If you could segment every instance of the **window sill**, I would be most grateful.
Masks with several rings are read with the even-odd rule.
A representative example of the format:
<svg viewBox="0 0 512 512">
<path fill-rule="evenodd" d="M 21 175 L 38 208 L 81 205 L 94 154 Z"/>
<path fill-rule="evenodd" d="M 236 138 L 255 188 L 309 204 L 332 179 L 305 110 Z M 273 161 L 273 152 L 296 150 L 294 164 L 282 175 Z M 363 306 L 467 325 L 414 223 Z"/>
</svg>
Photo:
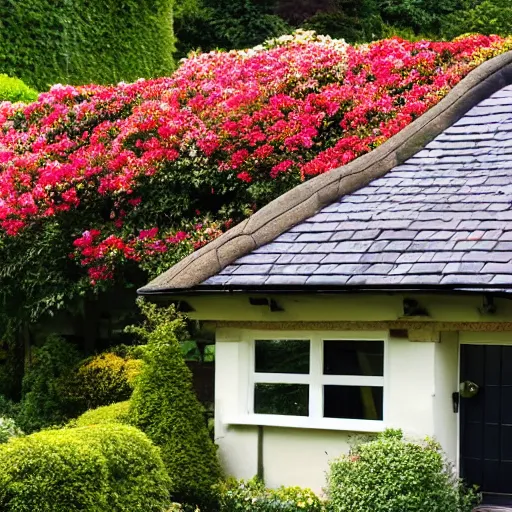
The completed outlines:
<svg viewBox="0 0 512 512">
<path fill-rule="evenodd" d="M 266 426 L 306 429 L 333 430 L 342 431 L 375 433 L 383 432 L 386 428 L 384 421 L 367 420 L 324 418 L 318 419 L 294 416 L 262 415 L 254 415 L 238 416 L 229 418 L 224 422 L 229 425 L 243 425 Z"/>
</svg>

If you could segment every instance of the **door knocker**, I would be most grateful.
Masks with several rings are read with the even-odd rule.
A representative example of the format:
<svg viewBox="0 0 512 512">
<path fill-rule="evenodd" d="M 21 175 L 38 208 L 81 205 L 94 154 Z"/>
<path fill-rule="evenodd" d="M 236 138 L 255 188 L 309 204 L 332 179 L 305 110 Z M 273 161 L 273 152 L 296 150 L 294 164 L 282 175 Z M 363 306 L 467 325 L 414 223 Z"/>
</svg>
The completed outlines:
<svg viewBox="0 0 512 512">
<path fill-rule="evenodd" d="M 463 398 L 472 398 L 478 394 L 479 390 L 479 386 L 475 383 L 471 381 L 468 380 L 463 382 L 460 385 L 460 396 Z"/>
</svg>

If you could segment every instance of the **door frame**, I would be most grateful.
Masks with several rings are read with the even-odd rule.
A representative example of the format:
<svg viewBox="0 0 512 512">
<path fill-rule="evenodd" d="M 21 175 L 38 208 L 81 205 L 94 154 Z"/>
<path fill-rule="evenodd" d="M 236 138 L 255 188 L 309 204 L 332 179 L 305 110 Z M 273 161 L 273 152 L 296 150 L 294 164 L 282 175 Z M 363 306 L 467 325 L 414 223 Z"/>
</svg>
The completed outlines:
<svg viewBox="0 0 512 512">
<path fill-rule="evenodd" d="M 460 383 L 461 375 L 461 346 L 463 345 L 504 346 L 512 346 L 512 331 L 498 331 L 494 332 L 478 331 L 459 331 L 458 356 L 457 383 Z M 460 402 L 460 397 L 457 422 L 457 446 L 456 469 L 458 475 L 461 476 L 461 425 Z"/>
</svg>

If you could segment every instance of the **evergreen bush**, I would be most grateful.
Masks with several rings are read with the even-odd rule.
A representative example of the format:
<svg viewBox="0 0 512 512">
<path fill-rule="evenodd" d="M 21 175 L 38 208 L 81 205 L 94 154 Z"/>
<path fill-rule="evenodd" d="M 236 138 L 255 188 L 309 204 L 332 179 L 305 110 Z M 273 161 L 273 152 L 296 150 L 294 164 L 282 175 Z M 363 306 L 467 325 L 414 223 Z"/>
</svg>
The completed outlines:
<svg viewBox="0 0 512 512">
<path fill-rule="evenodd" d="M 7 512 L 118 512 L 160 512 L 169 506 L 168 491 L 170 483 L 157 448 L 153 446 L 146 436 L 135 428 L 122 425 L 104 425 L 93 427 L 47 431 L 12 440 L 0 447 L 0 510 Z"/>
<path fill-rule="evenodd" d="M 214 445 L 209 436 L 201 406 L 196 397 L 192 385 L 192 376 L 183 359 L 178 338 L 184 335 L 184 321 L 176 315 L 173 308 L 158 309 L 154 304 L 145 304 L 139 301 L 147 319 L 146 326 L 130 329 L 143 337 L 147 342 L 144 365 L 131 400 L 131 422 L 145 432 L 154 443 L 161 448 L 162 458 L 173 483 L 172 497 L 176 502 L 200 506 L 201 509 L 210 510 L 214 508 L 215 496 L 212 486 L 218 482 L 220 470 Z"/>
<path fill-rule="evenodd" d="M 120 402 L 129 398 L 132 392 L 135 379 L 140 372 L 141 360 L 121 357 L 113 353 L 108 352 L 84 360 L 74 372 L 67 387 L 67 392 L 71 398 L 85 410 Z"/>
<path fill-rule="evenodd" d="M 438 444 L 430 440 L 423 443 L 404 441 L 401 431 L 388 430 L 376 439 L 362 444 L 353 449 L 351 453 L 332 462 L 328 479 L 328 493 L 331 503 L 331 512 L 389 512 L 393 511 L 422 512 L 471 512 L 476 497 L 473 492 L 466 489 L 455 475 L 452 468 L 448 466 Z"/>
<path fill-rule="evenodd" d="M 70 399 L 66 388 L 73 371 L 80 359 L 80 353 L 74 345 L 57 336 L 52 335 L 46 341 L 44 345 L 33 349 L 32 364 L 27 370 L 23 379 L 23 394 L 17 421 L 21 428 L 28 433 L 53 425 L 61 424 L 80 412 L 79 406 Z"/>
<path fill-rule="evenodd" d="M 125 401 L 105 406 L 99 407 L 95 409 L 89 410 L 84 413 L 79 417 L 71 422 L 71 426 L 82 427 L 101 424 L 112 423 L 129 423 L 129 408 L 130 406 L 129 401 Z"/>
<path fill-rule="evenodd" d="M 29 103 L 36 100 L 38 96 L 38 92 L 29 87 L 21 80 L 4 74 L 0 74 L 0 101 L 20 102 Z"/>
<path fill-rule="evenodd" d="M 2 72 L 19 77 L 38 90 L 46 90 L 50 84 L 59 82 L 76 84 L 93 83 L 116 83 L 122 80 L 133 81 L 141 77 L 152 77 L 170 74 L 173 66 L 174 39 L 172 25 L 172 0 L 70 0 L 0 0 L 0 54 L 2 58 Z"/>
</svg>

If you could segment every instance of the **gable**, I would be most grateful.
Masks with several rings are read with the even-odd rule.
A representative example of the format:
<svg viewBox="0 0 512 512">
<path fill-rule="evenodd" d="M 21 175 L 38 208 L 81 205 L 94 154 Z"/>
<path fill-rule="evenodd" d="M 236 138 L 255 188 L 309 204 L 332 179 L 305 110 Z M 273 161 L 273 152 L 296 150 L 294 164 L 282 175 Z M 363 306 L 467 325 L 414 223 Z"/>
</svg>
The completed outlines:
<svg viewBox="0 0 512 512">
<path fill-rule="evenodd" d="M 313 179 L 291 190 L 207 246 L 186 258 L 140 290 L 140 294 L 159 294 L 180 290 L 266 288 L 360 287 L 364 286 L 401 287 L 503 287 L 509 282 L 509 232 L 495 223 L 506 222 L 511 200 L 507 187 L 512 181 L 507 171 L 512 121 L 512 90 L 506 85 L 512 83 L 512 51 L 485 63 L 471 73 L 437 105 L 379 148 L 347 165 Z"/>
</svg>

